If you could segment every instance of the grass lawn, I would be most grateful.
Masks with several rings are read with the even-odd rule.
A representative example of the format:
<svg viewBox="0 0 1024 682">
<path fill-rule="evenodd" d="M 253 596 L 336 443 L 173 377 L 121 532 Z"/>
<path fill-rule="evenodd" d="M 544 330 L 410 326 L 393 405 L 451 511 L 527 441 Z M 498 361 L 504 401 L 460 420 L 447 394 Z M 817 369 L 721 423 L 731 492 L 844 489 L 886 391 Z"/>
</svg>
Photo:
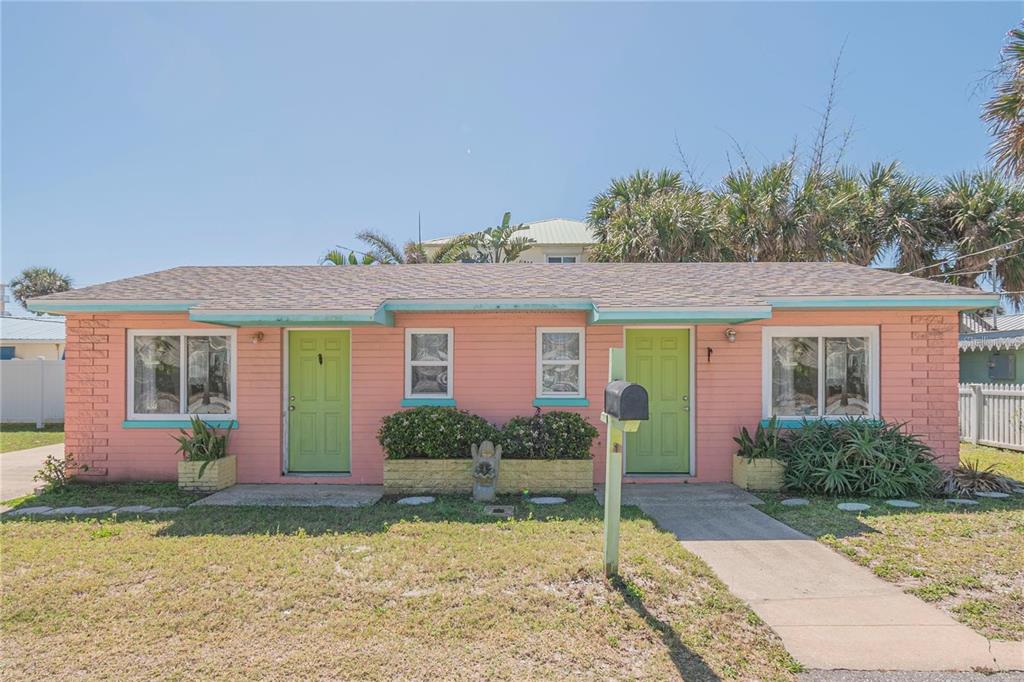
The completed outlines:
<svg viewBox="0 0 1024 682">
<path fill-rule="evenodd" d="M 137 482 L 113 484 L 93 484 L 71 481 L 62 489 L 30 495 L 5 502 L 5 505 L 13 508 L 43 506 L 47 506 L 55 508 L 73 506 L 93 506 L 106 505 L 119 506 L 142 505 L 153 507 L 184 507 L 204 495 L 181 491 L 175 483 L 153 482 Z"/>
<path fill-rule="evenodd" d="M 789 525 L 814 537 L 855 561 L 868 567 L 878 576 L 941 608 L 957 619 L 991 639 L 1024 640 L 1024 495 L 1002 500 L 981 500 L 977 507 L 953 509 L 941 500 L 918 500 L 923 507 L 913 510 L 901 510 L 888 507 L 878 500 L 859 500 L 873 505 L 870 510 L 856 514 L 837 510 L 835 499 L 811 499 L 811 504 L 804 507 L 785 507 L 779 504 L 780 496 L 760 495 L 768 503 L 760 509 Z"/>
<path fill-rule="evenodd" d="M 34 423 L 0 423 L 0 453 L 30 448 L 64 442 L 64 424 L 46 424 L 43 429 L 37 430 Z"/>
<path fill-rule="evenodd" d="M 1000 449 L 967 443 L 961 443 L 960 454 L 960 462 L 978 462 L 983 468 L 993 464 L 998 472 L 1019 481 L 1024 481 L 1024 452 Z"/>
<path fill-rule="evenodd" d="M 582 496 L 559 508 L 517 506 L 517 519 L 506 521 L 484 515 L 480 506 L 462 498 L 443 498 L 428 507 L 402 507 L 387 500 L 362 509 L 295 508 L 271 509 L 195 508 L 161 519 L 0 520 L 3 585 L 0 631 L 6 646 L 0 673 L 3 678 L 338 678 L 553 679 L 581 675 L 598 678 L 787 680 L 799 669 L 774 634 L 696 558 L 632 507 L 624 510 L 621 581 L 610 583 L 603 578 L 601 509 L 592 496 Z M 128 498 L 112 484 L 88 500 L 86 489 L 72 492 L 79 505 Z M 51 504 L 35 497 L 22 504 Z"/>
</svg>

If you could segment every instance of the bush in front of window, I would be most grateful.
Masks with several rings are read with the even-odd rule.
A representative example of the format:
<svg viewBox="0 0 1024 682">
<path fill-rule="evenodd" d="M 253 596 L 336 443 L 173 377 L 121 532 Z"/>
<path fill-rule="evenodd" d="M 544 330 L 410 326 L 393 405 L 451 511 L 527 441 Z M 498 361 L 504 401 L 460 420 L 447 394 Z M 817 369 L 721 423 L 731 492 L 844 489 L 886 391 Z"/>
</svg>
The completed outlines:
<svg viewBox="0 0 1024 682">
<path fill-rule="evenodd" d="M 538 409 L 536 414 L 531 417 L 515 417 L 508 421 L 503 428 L 500 436 L 503 458 L 508 459 L 587 459 L 591 457 L 591 446 L 599 431 L 578 413 L 562 411 L 552 411 L 543 413 Z"/>
<path fill-rule="evenodd" d="M 499 435 L 498 429 L 481 417 L 456 408 L 425 406 L 397 412 L 384 417 L 378 433 L 378 440 L 389 459 L 426 458 L 435 459 L 458 458 L 471 458 L 470 446 L 488 440 L 497 443 Z"/>
<path fill-rule="evenodd" d="M 801 428 L 793 431 L 779 450 L 786 465 L 786 488 L 793 491 L 830 496 L 895 497 L 920 497 L 933 494 L 941 474 L 931 450 L 918 436 L 905 432 L 902 424 L 873 420 L 849 419 L 839 421 L 817 420 L 804 422 Z"/>
</svg>

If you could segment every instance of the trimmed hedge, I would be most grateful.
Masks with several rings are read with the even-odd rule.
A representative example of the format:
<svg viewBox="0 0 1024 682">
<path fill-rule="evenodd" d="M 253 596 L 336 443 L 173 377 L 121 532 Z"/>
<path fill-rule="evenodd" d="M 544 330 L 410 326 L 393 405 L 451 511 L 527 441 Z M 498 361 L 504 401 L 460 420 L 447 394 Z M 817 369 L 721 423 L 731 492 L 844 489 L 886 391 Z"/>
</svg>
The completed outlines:
<svg viewBox="0 0 1024 682">
<path fill-rule="evenodd" d="M 577 413 L 561 411 L 542 412 L 539 410 L 533 417 L 514 417 L 506 423 L 501 433 L 502 457 L 510 459 L 587 459 L 591 457 L 591 446 L 594 439 L 598 437 L 598 430 Z"/>
<path fill-rule="evenodd" d="M 500 430 L 481 417 L 462 410 L 444 407 L 419 407 L 385 416 L 377 438 L 389 459 L 425 458 L 440 459 L 471 458 L 470 445 L 487 440 L 502 445 L 502 457 L 510 459 L 589 459 L 591 443 L 598 435 L 598 430 L 577 413 L 560 411 L 540 412 L 531 417 L 514 417 Z"/>
<path fill-rule="evenodd" d="M 455 408 L 428 406 L 397 412 L 385 417 L 378 433 L 378 440 L 390 459 L 421 458 L 443 459 L 448 458 L 471 458 L 470 445 L 487 440 L 498 442 L 500 433 L 498 429 L 481 417 Z"/>
</svg>

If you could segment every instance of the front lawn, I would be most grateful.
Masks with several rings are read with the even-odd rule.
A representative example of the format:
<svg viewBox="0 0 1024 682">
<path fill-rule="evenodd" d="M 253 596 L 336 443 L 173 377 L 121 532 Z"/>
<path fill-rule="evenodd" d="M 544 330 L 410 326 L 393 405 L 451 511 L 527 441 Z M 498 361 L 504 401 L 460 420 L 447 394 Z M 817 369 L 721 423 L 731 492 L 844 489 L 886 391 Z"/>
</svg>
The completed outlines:
<svg viewBox="0 0 1024 682">
<path fill-rule="evenodd" d="M 760 495 L 768 503 L 760 509 L 789 525 L 814 537 L 855 561 L 868 567 L 878 576 L 941 608 L 957 619 L 989 638 L 1017 640 L 1024 638 L 1024 495 L 1002 500 L 981 500 L 977 507 L 953 508 L 941 500 L 916 500 L 923 505 L 914 511 L 890 508 L 880 500 L 857 500 L 872 504 L 871 510 L 854 514 L 837 510 L 835 499 L 812 498 L 810 506 L 788 507 L 779 504 L 780 496 Z"/>
<path fill-rule="evenodd" d="M 992 465 L 999 473 L 1019 481 L 1024 481 L 1024 452 L 1000 449 L 967 443 L 961 443 L 960 452 L 960 459 L 961 463 L 976 462 L 983 468 Z"/>
<path fill-rule="evenodd" d="M 362 509 L 296 508 L 194 508 L 160 519 L 3 520 L 0 525 L 3 589 L 0 628 L 6 649 L 0 668 L 4 678 L 325 678 L 560 679 L 581 675 L 594 678 L 786 680 L 798 669 L 775 635 L 696 558 L 632 507 L 624 511 L 622 582 L 606 582 L 601 569 L 602 511 L 592 496 L 583 496 L 560 508 L 531 507 L 518 500 L 516 520 L 504 521 L 485 515 L 481 506 L 460 498 L 443 498 L 427 507 L 404 507 L 387 500 Z"/>
<path fill-rule="evenodd" d="M 35 424 L 23 423 L 0 423 L 0 453 L 8 452 L 64 442 L 64 427 L 63 423 L 55 424 L 46 424 L 43 429 L 36 429 Z"/>
<path fill-rule="evenodd" d="M 62 488 L 30 495 L 5 502 L 6 506 L 14 508 L 45 506 L 54 508 L 76 506 L 84 507 L 106 505 L 121 507 L 125 506 L 144 505 L 152 507 L 185 507 L 204 495 L 181 491 L 176 483 L 158 482 L 136 482 L 113 484 L 94 484 L 72 481 Z"/>
</svg>

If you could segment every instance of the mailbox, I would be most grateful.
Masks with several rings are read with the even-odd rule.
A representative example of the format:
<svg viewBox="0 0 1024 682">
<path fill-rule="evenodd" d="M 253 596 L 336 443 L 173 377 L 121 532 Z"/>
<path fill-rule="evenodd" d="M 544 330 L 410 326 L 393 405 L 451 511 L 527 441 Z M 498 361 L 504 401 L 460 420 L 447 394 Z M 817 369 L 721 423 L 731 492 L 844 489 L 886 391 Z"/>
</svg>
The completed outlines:
<svg viewBox="0 0 1024 682">
<path fill-rule="evenodd" d="M 649 420 L 648 395 L 646 389 L 641 385 L 625 381 L 614 381 L 606 385 L 604 400 L 604 413 L 621 421 Z"/>
</svg>

